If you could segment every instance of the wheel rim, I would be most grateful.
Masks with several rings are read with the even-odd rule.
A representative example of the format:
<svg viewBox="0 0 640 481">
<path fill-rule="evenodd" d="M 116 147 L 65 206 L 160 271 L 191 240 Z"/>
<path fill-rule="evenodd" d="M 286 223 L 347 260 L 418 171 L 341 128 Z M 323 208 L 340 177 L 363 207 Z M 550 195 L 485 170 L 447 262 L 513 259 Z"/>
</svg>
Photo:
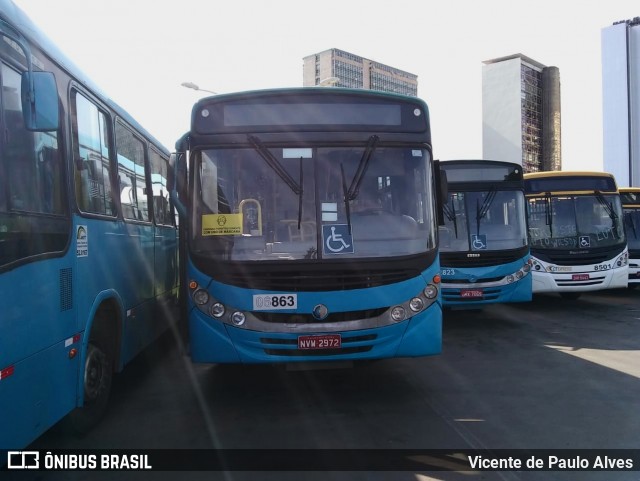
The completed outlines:
<svg viewBox="0 0 640 481">
<path fill-rule="evenodd" d="M 84 379 L 85 400 L 92 401 L 98 398 L 107 381 L 108 369 L 107 356 L 98 348 L 92 344 L 89 344 L 85 366 Z"/>
</svg>

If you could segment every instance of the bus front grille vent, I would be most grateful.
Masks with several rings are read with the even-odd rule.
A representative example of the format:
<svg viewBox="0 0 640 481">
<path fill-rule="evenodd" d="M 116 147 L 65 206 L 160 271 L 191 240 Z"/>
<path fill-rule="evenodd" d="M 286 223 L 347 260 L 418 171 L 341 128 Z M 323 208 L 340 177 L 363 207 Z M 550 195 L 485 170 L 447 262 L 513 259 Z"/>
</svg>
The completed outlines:
<svg viewBox="0 0 640 481">
<path fill-rule="evenodd" d="M 328 323 L 335 323 L 369 319 L 377 317 L 384 313 L 389 307 L 382 308 L 356 311 L 340 312 L 330 313 L 326 318 L 321 321 L 317 320 L 310 314 L 294 313 L 296 314 L 258 311 L 252 313 L 255 317 L 264 322 L 277 323 L 284 324 L 282 323 L 303 324 L 307 323 L 312 324 L 322 322 L 323 324 Z"/>
<path fill-rule="evenodd" d="M 237 271 L 233 273 L 222 273 L 218 278 L 223 282 L 240 287 L 263 290 L 303 292 L 308 291 L 328 291 L 360 289 L 387 285 L 404 281 L 420 275 L 420 271 L 412 269 L 398 269 L 394 270 L 384 269 L 377 270 L 363 269 L 364 270 L 311 271 L 289 270 L 277 272 L 263 272 L 258 275 L 254 273 L 248 276 L 246 272 Z"/>
</svg>

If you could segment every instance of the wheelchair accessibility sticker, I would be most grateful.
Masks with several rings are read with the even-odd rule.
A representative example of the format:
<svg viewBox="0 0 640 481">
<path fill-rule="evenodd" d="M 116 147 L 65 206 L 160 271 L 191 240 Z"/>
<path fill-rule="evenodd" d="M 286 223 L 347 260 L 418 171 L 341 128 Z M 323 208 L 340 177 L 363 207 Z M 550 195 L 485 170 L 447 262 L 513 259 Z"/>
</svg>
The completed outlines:
<svg viewBox="0 0 640 481">
<path fill-rule="evenodd" d="M 472 234 L 471 236 L 472 246 L 472 250 L 486 250 L 487 248 L 487 242 L 486 235 L 484 234 Z"/>
<path fill-rule="evenodd" d="M 325 255 L 338 254 L 354 253 L 354 250 L 352 237 L 349 231 L 348 225 L 344 224 L 334 224 L 330 225 L 322 225 L 323 245 L 323 252 Z"/>
</svg>

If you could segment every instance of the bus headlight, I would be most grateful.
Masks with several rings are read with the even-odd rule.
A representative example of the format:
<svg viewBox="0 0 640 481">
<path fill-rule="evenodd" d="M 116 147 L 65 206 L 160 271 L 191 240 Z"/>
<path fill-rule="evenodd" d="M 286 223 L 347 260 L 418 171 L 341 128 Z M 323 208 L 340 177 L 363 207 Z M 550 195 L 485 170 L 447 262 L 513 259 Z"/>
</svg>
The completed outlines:
<svg viewBox="0 0 640 481">
<path fill-rule="evenodd" d="M 245 322 L 246 318 L 244 313 L 239 311 L 235 311 L 231 316 L 231 321 L 232 321 L 234 325 L 239 326 L 243 325 Z"/>
<path fill-rule="evenodd" d="M 429 299 L 435 299 L 438 293 L 438 290 L 436 286 L 432 284 L 428 284 L 425 288 L 424 291 L 424 295 Z"/>
<path fill-rule="evenodd" d="M 506 279 L 507 283 L 513 283 L 515 279 L 513 275 L 509 275 L 505 277 L 507 278 Z"/>
<path fill-rule="evenodd" d="M 225 308 L 223 304 L 222 303 L 216 302 L 210 308 L 210 314 L 214 317 L 219 318 L 223 316 L 225 312 Z"/>
<path fill-rule="evenodd" d="M 207 291 L 203 289 L 197 289 L 193 294 L 193 299 L 195 303 L 202 306 L 208 302 L 209 302 L 209 295 Z"/>
<path fill-rule="evenodd" d="M 391 312 L 391 316 L 394 321 L 401 321 L 405 319 L 405 309 L 401 306 L 397 306 L 393 308 Z"/>
<path fill-rule="evenodd" d="M 424 307 L 424 302 L 421 298 L 417 297 L 411 299 L 409 306 L 412 311 L 417 312 L 421 311 Z"/>
<path fill-rule="evenodd" d="M 616 264 L 619 268 L 628 264 L 628 253 L 626 252 L 621 255 L 620 255 L 616 261 Z"/>
</svg>

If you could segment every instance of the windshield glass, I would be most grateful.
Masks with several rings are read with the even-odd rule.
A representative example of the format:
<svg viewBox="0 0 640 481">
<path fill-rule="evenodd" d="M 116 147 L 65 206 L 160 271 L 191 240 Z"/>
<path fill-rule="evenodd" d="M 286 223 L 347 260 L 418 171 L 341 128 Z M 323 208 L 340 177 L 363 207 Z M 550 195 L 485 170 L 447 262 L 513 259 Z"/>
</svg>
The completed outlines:
<svg viewBox="0 0 640 481">
<path fill-rule="evenodd" d="M 624 208 L 624 226 L 628 243 L 629 250 L 640 250 L 640 209 L 636 208 Z"/>
<path fill-rule="evenodd" d="M 431 200 L 431 165 L 429 151 L 420 148 L 367 146 L 348 147 L 297 148 L 267 147 L 255 141 L 253 147 L 244 148 L 204 150 L 196 155 L 191 244 L 196 252 L 221 260 L 330 259 L 350 257 L 386 257 L 418 254 L 434 248 L 434 207 Z"/>
<path fill-rule="evenodd" d="M 440 227 L 440 248 L 442 252 L 451 252 L 516 249 L 527 245 L 526 226 L 524 211 L 524 196 L 522 191 L 503 191 L 490 190 L 479 192 L 449 192 L 448 201 L 444 208 L 445 225 Z"/>
<path fill-rule="evenodd" d="M 531 247 L 561 250 L 566 249 L 584 249 L 615 246 L 625 242 L 622 221 L 622 211 L 619 197 L 615 195 L 599 195 L 548 197 L 531 197 L 528 202 L 528 210 L 529 232 Z"/>
</svg>

